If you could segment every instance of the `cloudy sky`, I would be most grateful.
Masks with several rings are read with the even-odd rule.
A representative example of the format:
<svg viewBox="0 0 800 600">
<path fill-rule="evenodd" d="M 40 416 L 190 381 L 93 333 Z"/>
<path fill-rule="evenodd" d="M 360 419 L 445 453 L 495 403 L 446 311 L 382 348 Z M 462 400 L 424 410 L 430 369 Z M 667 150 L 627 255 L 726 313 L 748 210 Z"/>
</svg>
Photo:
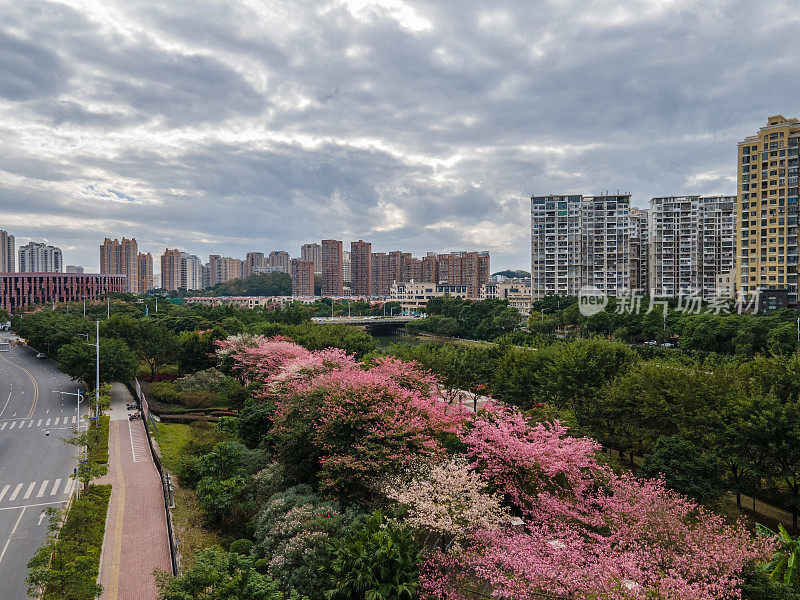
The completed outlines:
<svg viewBox="0 0 800 600">
<path fill-rule="evenodd" d="M 372 240 L 374 251 L 490 249 L 493 269 L 529 267 L 529 195 L 543 193 L 632 192 L 634 205 L 645 206 L 652 195 L 735 193 L 735 143 L 761 126 L 769 114 L 800 115 L 798 12 L 794 2 L 642 0 L 526 0 L 521 2 L 364 0 L 289 1 L 251 0 L 225 2 L 110 0 L 0 0 L 0 228 L 16 234 L 18 246 L 33 238 L 62 246 L 66 263 L 98 268 L 98 245 L 105 236 L 135 236 L 143 249 L 160 255 L 166 246 L 188 250 L 206 259 L 209 252 L 242 257 L 248 250 L 286 249 L 295 257 L 301 243 L 327 238 Z"/>
</svg>

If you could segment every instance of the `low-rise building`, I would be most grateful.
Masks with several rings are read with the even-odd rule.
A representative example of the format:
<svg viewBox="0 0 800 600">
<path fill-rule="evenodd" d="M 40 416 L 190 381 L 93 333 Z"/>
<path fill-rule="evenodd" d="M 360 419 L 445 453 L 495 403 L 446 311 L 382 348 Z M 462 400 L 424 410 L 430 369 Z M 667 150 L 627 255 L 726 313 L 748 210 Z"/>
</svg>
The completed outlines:
<svg viewBox="0 0 800 600">
<path fill-rule="evenodd" d="M 96 300 L 110 292 L 125 292 L 127 288 L 126 276 L 119 274 L 9 273 L 0 273 L 0 307 L 13 314 L 30 305 L 72 301 Z"/>
<path fill-rule="evenodd" d="M 532 308 L 532 291 L 530 279 L 508 279 L 504 282 L 500 283 L 487 283 L 482 286 L 480 298 L 482 300 L 495 298 L 496 299 L 507 300 L 510 306 L 517 309 L 522 316 L 526 317 L 530 315 Z"/>
</svg>

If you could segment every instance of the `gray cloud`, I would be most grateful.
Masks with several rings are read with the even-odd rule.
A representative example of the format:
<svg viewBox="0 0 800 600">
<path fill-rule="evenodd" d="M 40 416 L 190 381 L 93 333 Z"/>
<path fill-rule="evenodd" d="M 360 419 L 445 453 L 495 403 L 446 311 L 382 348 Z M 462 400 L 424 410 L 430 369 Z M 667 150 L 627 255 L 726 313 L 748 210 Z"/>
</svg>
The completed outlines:
<svg viewBox="0 0 800 600">
<path fill-rule="evenodd" d="M 102 2 L 103 10 L 30 0 L 4 6 L 0 34 L 0 225 L 25 238 L 42 238 L 71 247 L 66 261 L 97 266 L 97 246 L 104 236 L 136 236 L 144 248 L 157 253 L 176 245 L 199 254 L 286 249 L 296 256 L 302 243 L 327 237 L 372 240 L 375 250 L 491 249 L 496 268 L 528 266 L 528 196 L 533 193 L 630 191 L 640 207 L 656 194 L 735 193 L 735 144 L 777 112 L 796 117 L 800 85 L 793 59 L 800 50 L 792 4 L 784 0 L 757 7 L 743 1 L 629 0 L 504 2 L 368 0 L 304 2 Z"/>
</svg>

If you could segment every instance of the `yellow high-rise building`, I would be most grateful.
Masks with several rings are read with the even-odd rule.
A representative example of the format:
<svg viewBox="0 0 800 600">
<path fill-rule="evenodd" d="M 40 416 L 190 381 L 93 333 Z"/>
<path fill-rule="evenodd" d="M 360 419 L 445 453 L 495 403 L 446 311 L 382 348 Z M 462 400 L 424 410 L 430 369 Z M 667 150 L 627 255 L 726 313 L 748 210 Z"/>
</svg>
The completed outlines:
<svg viewBox="0 0 800 600">
<path fill-rule="evenodd" d="M 736 245 L 737 253 L 735 285 L 743 294 L 751 294 L 758 290 L 786 290 L 788 303 L 797 303 L 797 278 L 798 256 L 797 230 L 798 206 L 798 152 L 800 144 L 800 120 L 779 115 L 768 117 L 767 123 L 756 135 L 750 136 L 738 144 L 738 188 Z"/>
</svg>

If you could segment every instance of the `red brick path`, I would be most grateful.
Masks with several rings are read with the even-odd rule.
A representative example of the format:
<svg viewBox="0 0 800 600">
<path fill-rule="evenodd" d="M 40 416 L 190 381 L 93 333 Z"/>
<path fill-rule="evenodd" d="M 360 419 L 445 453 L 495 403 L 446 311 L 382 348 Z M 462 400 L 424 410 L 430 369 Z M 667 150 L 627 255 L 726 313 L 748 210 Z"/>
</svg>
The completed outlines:
<svg viewBox="0 0 800 600">
<path fill-rule="evenodd" d="M 158 595 L 153 576 L 154 568 L 170 571 L 170 558 L 161 481 L 150 454 L 143 423 L 139 420 L 129 421 L 125 407 L 126 402 L 133 402 L 127 388 L 116 383 L 112 390 L 112 401 L 109 444 L 109 473 L 100 482 L 113 484 L 103 549 L 99 580 L 104 589 L 101 600 L 157 600 Z"/>
</svg>

